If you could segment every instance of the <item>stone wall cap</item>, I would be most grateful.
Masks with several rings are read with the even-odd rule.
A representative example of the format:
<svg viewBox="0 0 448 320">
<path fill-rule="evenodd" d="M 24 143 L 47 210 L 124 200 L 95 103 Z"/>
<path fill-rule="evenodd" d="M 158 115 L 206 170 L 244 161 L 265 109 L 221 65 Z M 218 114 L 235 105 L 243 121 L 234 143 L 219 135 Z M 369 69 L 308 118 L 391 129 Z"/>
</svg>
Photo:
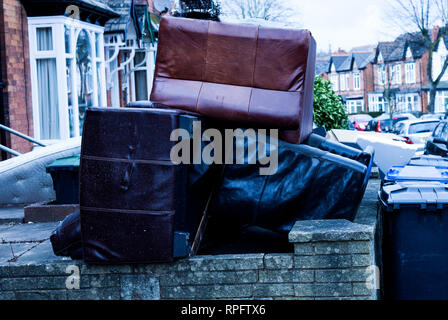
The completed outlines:
<svg viewBox="0 0 448 320">
<path fill-rule="evenodd" d="M 289 234 L 289 242 L 294 243 L 314 242 L 323 241 L 349 241 L 356 240 L 360 241 L 365 240 L 372 240 L 374 235 L 374 226 L 363 225 L 351 222 L 347 220 L 308 220 L 306 221 L 297 221 Z"/>
</svg>

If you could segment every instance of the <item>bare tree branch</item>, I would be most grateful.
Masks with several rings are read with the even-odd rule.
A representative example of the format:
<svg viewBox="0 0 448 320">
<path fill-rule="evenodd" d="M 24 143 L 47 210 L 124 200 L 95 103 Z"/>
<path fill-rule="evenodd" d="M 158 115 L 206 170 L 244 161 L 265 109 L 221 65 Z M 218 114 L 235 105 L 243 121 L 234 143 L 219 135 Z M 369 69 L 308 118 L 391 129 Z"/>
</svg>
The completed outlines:
<svg viewBox="0 0 448 320">
<path fill-rule="evenodd" d="M 448 30 L 448 0 L 395 0 L 391 8 L 389 16 L 389 22 L 398 26 L 407 33 L 417 33 L 421 35 L 424 40 L 423 44 L 428 53 L 428 58 L 427 75 L 430 86 L 430 90 L 429 94 L 430 98 L 428 109 L 430 112 L 434 112 L 436 92 L 439 83 L 448 67 L 448 57 L 445 57 L 441 72 L 437 75 L 433 75 L 433 60 L 434 52 L 438 47 L 440 42 L 444 40 Z M 433 34 L 433 27 L 438 27 L 438 34 Z"/>
<path fill-rule="evenodd" d="M 240 19 L 256 18 L 271 21 L 282 22 L 286 21 L 295 15 L 293 8 L 287 6 L 285 0 L 224 0 L 220 2 L 223 9 L 223 13 Z"/>
</svg>

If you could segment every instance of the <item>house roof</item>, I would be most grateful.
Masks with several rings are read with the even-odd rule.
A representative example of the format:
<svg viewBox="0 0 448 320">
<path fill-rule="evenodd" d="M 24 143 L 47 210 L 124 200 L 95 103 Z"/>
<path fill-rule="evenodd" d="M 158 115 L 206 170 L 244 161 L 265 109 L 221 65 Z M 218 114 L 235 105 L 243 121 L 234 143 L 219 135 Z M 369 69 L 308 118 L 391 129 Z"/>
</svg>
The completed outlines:
<svg viewBox="0 0 448 320">
<path fill-rule="evenodd" d="M 407 33 L 403 34 L 398 37 L 393 41 L 389 42 L 379 42 L 377 49 L 376 56 L 376 60 L 378 57 L 380 53 L 384 62 L 391 62 L 404 60 L 406 56 L 407 49 L 410 48 L 413 58 L 416 59 L 421 58 L 426 51 L 424 43 L 424 38 L 420 33 L 416 32 L 417 33 Z"/>
<path fill-rule="evenodd" d="M 345 56 L 332 56 L 327 66 L 327 72 L 330 72 L 331 64 L 333 64 L 335 68 L 336 72 L 344 72 L 353 70 L 354 62 L 359 70 L 365 69 L 368 64 L 373 60 L 374 56 L 374 52 L 354 52 L 350 54 Z"/>
<path fill-rule="evenodd" d="M 441 89 L 445 90 L 448 89 L 448 81 L 440 81 L 437 87 L 437 89 Z M 430 90 L 430 84 L 428 84 L 426 85 L 421 89 L 426 90 Z"/>
<path fill-rule="evenodd" d="M 350 69 L 351 56 L 333 56 L 330 58 L 330 62 L 328 66 L 328 70 L 330 73 L 331 69 L 331 65 L 334 65 L 336 72 L 341 72 L 346 71 Z"/>
<path fill-rule="evenodd" d="M 329 59 L 327 60 L 316 61 L 315 68 L 315 74 L 320 76 L 321 75 L 324 73 L 328 72 L 330 61 Z"/>
<path fill-rule="evenodd" d="M 130 14 L 131 4 L 132 0 L 100 0 L 105 2 L 115 11 L 121 16 L 109 20 L 105 25 L 105 33 L 114 33 L 121 32 L 125 33 L 128 27 L 130 20 Z"/>
<path fill-rule="evenodd" d="M 419 32 L 414 32 L 416 33 L 407 33 L 400 36 L 396 39 L 396 41 L 405 42 L 406 44 L 406 50 L 408 46 L 409 47 L 411 51 L 414 58 L 421 58 L 426 51 L 425 45 L 425 41 L 423 37 Z"/>
<path fill-rule="evenodd" d="M 108 5 L 102 1 L 100 0 L 79 0 L 79 2 L 81 2 L 92 7 L 94 7 L 102 10 L 116 15 L 118 13 L 114 10 Z M 76 2 L 75 0 L 74 2 Z"/>
<path fill-rule="evenodd" d="M 114 9 L 113 10 L 122 15 L 127 14 L 129 14 L 130 9 L 132 0 L 98 0 L 107 3 L 107 5 Z"/>
<path fill-rule="evenodd" d="M 21 0 L 27 12 L 27 15 L 31 17 L 38 16 L 42 16 L 65 15 L 69 5 L 77 5 L 80 9 L 80 16 L 81 20 L 93 23 L 98 23 L 102 25 L 108 20 L 112 18 L 118 17 L 118 13 L 111 8 L 105 1 L 101 0 Z"/>
<path fill-rule="evenodd" d="M 352 69 L 353 63 L 353 56 L 352 55 L 345 57 L 345 58 L 339 66 L 339 71 L 343 72 L 344 71 L 350 71 Z"/>
<path fill-rule="evenodd" d="M 353 52 L 352 54 L 358 68 L 359 69 L 363 69 L 373 60 L 374 56 L 375 56 L 373 51 L 369 52 Z"/>
<path fill-rule="evenodd" d="M 380 53 L 382 57 L 384 62 L 388 62 L 398 60 L 397 55 L 398 51 L 396 50 L 397 48 L 397 43 L 395 42 L 379 42 L 378 44 L 376 57 L 378 58 L 378 57 Z"/>
</svg>

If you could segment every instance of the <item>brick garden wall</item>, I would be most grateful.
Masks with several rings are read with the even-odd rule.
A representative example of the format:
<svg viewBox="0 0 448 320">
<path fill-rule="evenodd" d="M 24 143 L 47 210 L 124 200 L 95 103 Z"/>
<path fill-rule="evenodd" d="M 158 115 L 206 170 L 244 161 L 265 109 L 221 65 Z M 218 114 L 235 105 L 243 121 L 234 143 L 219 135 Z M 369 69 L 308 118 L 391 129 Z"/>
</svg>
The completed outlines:
<svg viewBox="0 0 448 320">
<path fill-rule="evenodd" d="M 6 125 L 18 131 L 28 135 L 33 136 L 33 129 L 29 57 L 27 17 L 25 10 L 19 0 L 3 0 L 0 4 L 0 38 L 0 54 L 2 61 L 2 73 L 5 86 L 3 90 L 4 106 L 4 116 Z M 7 145 L 22 154 L 31 150 L 32 144 L 23 139 L 7 134 Z"/>
<path fill-rule="evenodd" d="M 39 224 L 28 225 L 34 236 L 11 235 L 6 227 L 3 237 L 0 233 L 0 255 L 4 260 L 0 261 L 0 299 L 60 299 L 64 300 L 91 299 L 151 299 L 303 299 L 308 300 L 331 299 L 380 299 L 381 247 L 381 226 L 377 209 L 379 179 L 371 179 L 354 223 L 344 220 L 324 220 L 298 221 L 289 234 L 289 241 L 294 244 L 294 252 L 275 254 L 242 254 L 198 256 L 179 260 L 174 263 L 112 266 L 88 265 L 82 262 L 54 256 L 49 239 L 49 229 L 39 229 Z M 66 283 L 75 284 L 75 276 L 79 276 L 79 289 L 69 289 Z M 11 260 L 5 261 L 12 251 L 24 253 Z"/>
<path fill-rule="evenodd" d="M 379 299 L 378 290 L 371 286 L 372 280 L 376 278 L 370 266 L 378 264 L 376 252 L 378 245 L 375 241 L 376 225 L 363 225 L 342 220 L 298 222 L 290 234 L 290 239 L 295 245 L 295 253 L 273 254 L 248 254 L 209 256 L 199 256 L 180 260 L 174 263 L 138 265 L 109 266 L 87 265 L 79 261 L 64 260 L 57 263 L 5 265 L 0 266 L 0 299 L 126 299 L 274 299 Z M 69 265 L 79 269 L 79 289 L 67 290 L 67 277 L 74 274 L 68 269 Z"/>
</svg>

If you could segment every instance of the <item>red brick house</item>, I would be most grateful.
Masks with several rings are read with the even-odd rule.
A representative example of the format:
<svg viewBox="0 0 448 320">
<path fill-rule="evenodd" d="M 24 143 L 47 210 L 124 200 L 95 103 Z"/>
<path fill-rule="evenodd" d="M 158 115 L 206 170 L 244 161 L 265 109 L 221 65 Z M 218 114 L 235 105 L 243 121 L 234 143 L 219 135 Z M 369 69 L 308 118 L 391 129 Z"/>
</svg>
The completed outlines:
<svg viewBox="0 0 448 320">
<path fill-rule="evenodd" d="M 349 114 L 363 112 L 367 104 L 367 92 L 373 89 L 370 80 L 372 73 L 372 66 L 371 62 L 374 56 L 373 52 L 353 52 L 349 54 L 339 54 L 331 56 L 326 73 L 324 74 L 324 78 L 328 79 L 332 84 L 333 88 L 338 95 L 340 95 L 346 107 Z"/>
<path fill-rule="evenodd" d="M 390 100 L 395 112 L 427 112 L 429 87 L 427 77 L 428 53 L 424 46 L 422 37 L 417 33 L 409 33 L 398 36 L 393 42 L 379 42 L 372 55 L 354 52 L 350 53 L 338 52 L 332 55 L 327 64 L 327 70 L 321 75 L 331 82 L 336 93 L 341 96 L 349 114 L 363 112 L 388 112 L 386 94 L 390 91 Z M 448 108 L 448 72 L 446 72 L 438 86 L 435 107 L 435 112 L 446 112 Z M 448 37 L 438 45 L 434 54 L 433 69 L 435 73 L 440 72 L 441 65 L 448 53 Z M 358 88 L 358 73 L 362 84 Z M 433 32 L 437 33 L 437 27 Z"/>
<path fill-rule="evenodd" d="M 0 99 L 0 123 L 31 136 L 33 135 L 33 116 L 31 102 L 31 89 L 29 60 L 28 29 L 27 14 L 21 2 L 17 0 L 3 0 L 0 4 L 0 57 L 2 89 Z M 0 144 L 12 147 L 19 152 L 26 152 L 31 150 L 32 145 L 24 140 L 6 134 L 0 130 Z"/>
<path fill-rule="evenodd" d="M 374 89 L 368 93 L 369 101 L 367 110 L 371 112 L 382 111 L 388 110 L 386 97 L 386 92 L 390 90 L 390 99 L 395 112 L 425 112 L 428 104 L 426 94 L 422 89 L 427 82 L 427 76 L 428 52 L 425 50 L 422 37 L 417 34 L 406 34 L 399 37 L 394 42 L 379 42 L 373 62 L 373 76 L 371 80 Z"/>
</svg>

